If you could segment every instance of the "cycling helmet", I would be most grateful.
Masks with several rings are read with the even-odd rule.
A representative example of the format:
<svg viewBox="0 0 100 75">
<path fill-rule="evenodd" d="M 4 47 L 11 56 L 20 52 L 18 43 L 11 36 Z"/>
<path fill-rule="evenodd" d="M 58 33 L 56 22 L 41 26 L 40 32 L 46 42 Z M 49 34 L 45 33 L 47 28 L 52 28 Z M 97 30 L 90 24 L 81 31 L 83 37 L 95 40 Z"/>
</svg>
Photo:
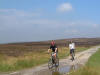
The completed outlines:
<svg viewBox="0 0 100 75">
<path fill-rule="evenodd" d="M 54 46 L 55 44 L 54 40 L 53 42 L 52 40 L 51 45 Z"/>
</svg>

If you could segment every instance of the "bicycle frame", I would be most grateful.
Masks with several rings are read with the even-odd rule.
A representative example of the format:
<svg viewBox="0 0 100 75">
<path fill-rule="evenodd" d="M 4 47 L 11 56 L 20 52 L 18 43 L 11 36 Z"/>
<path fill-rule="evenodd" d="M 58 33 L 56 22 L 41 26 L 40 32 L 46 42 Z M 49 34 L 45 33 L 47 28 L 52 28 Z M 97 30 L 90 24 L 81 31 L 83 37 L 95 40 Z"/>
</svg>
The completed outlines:
<svg viewBox="0 0 100 75">
<path fill-rule="evenodd" d="M 55 53 L 51 53 L 51 56 L 49 60 L 48 65 L 49 69 L 52 68 L 55 63 L 56 68 L 57 67 L 59 66 L 59 58 L 57 56 L 55 60 L 55 57 L 52 55 Z"/>
</svg>

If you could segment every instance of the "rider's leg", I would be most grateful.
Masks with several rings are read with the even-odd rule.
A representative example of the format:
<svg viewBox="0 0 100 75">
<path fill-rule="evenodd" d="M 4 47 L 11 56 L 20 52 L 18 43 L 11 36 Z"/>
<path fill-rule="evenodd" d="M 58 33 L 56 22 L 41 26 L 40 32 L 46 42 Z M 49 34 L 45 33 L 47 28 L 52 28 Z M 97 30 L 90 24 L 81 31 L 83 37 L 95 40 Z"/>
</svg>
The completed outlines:
<svg viewBox="0 0 100 75">
<path fill-rule="evenodd" d="M 54 56 L 56 60 L 56 55 L 57 57 L 56 52 L 54 55 Z"/>
<path fill-rule="evenodd" d="M 73 48 L 72 51 L 75 57 L 75 50 Z"/>
<path fill-rule="evenodd" d="M 56 52 L 56 59 L 58 56 L 58 52 Z"/>
<path fill-rule="evenodd" d="M 54 63 L 54 52 L 52 52 L 52 63 Z"/>
<path fill-rule="evenodd" d="M 73 57 L 74 60 L 75 52 L 74 54 L 74 49 L 72 49 Z"/>
<path fill-rule="evenodd" d="M 70 54 L 72 60 L 72 49 L 70 49 Z"/>
<path fill-rule="evenodd" d="M 75 48 L 74 51 L 73 50 L 74 53 L 74 57 L 75 55 Z"/>
</svg>

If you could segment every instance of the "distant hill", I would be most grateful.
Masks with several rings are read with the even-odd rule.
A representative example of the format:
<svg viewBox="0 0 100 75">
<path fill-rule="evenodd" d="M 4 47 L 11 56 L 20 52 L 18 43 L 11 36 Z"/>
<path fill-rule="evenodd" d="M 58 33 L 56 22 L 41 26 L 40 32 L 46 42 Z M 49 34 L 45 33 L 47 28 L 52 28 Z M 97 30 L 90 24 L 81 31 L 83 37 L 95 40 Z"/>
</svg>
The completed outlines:
<svg viewBox="0 0 100 75">
<path fill-rule="evenodd" d="M 43 50 L 47 50 L 49 48 L 50 44 L 51 41 L 49 40 L 50 41 L 46 41 L 34 42 L 26 42 L 16 43 L 2 44 L 0 46 L 0 54 L 5 54 L 10 55 L 17 56 L 24 53 L 25 52 L 38 51 Z M 70 39 L 63 39 L 55 40 L 56 43 L 58 47 L 66 47 L 64 46 L 68 47 L 68 45 L 71 40 L 75 42 L 76 46 L 88 46 L 86 47 L 98 45 L 100 44 L 100 38 L 72 38 Z"/>
<path fill-rule="evenodd" d="M 91 45 L 97 45 L 100 44 L 100 38 L 71 38 L 71 39 L 59 39 L 59 40 L 55 40 L 56 44 L 60 46 L 68 46 L 69 43 L 71 40 L 76 43 L 77 46 L 83 46 L 83 45 L 87 46 L 87 45 L 90 45 L 91 46 Z M 9 43 L 8 45 L 25 45 L 25 46 L 47 46 L 47 45 L 50 45 L 51 40 L 48 41 L 40 41 L 40 42 L 21 42 L 21 43 Z M 7 45 L 7 44 L 6 45 Z"/>
</svg>

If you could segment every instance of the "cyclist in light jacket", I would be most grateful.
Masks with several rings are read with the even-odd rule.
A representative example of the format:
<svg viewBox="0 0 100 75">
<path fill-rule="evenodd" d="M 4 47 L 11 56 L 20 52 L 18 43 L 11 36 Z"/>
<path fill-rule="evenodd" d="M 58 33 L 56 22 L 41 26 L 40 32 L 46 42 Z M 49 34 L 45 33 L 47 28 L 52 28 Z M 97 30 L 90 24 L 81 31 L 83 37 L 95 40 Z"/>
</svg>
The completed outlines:
<svg viewBox="0 0 100 75">
<path fill-rule="evenodd" d="M 72 51 L 74 54 L 75 57 L 75 43 L 71 41 L 70 42 L 69 46 L 70 52 L 70 56 L 72 56 Z"/>
</svg>

